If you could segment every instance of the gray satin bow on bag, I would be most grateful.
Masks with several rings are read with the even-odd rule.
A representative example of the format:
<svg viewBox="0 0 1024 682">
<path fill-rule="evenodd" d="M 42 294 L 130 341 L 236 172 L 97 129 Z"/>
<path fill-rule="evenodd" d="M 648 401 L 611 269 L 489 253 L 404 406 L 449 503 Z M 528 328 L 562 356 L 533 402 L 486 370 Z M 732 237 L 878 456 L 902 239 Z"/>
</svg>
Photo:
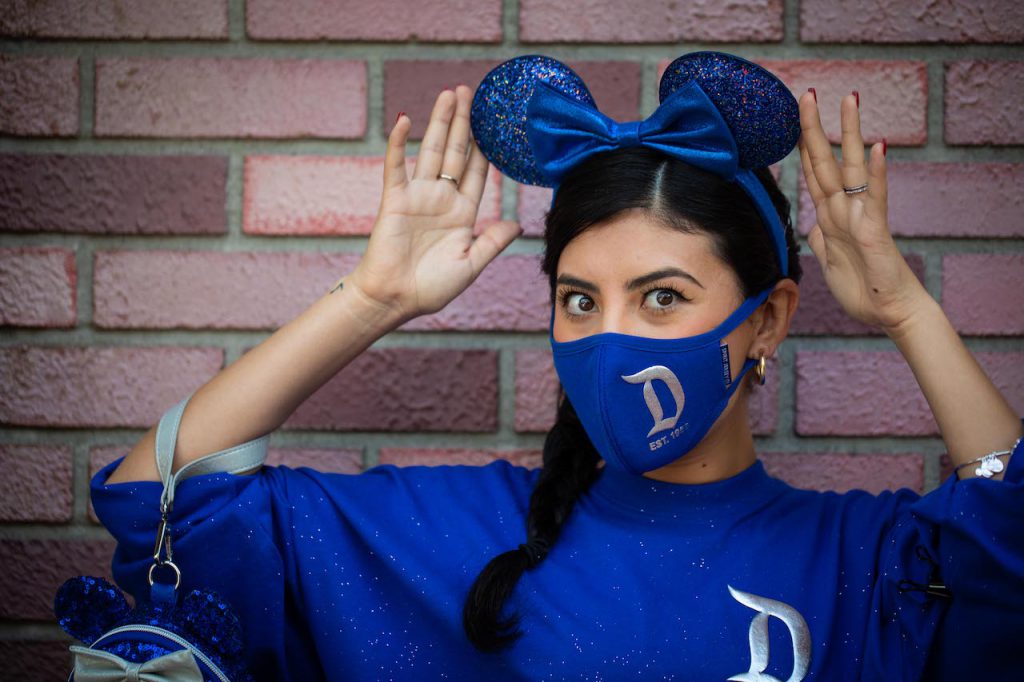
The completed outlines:
<svg viewBox="0 0 1024 682">
<path fill-rule="evenodd" d="M 129 662 L 112 653 L 74 645 L 69 648 L 74 655 L 74 682 L 203 682 L 203 676 L 191 652 L 185 649 L 173 652 L 142 663 Z"/>
</svg>

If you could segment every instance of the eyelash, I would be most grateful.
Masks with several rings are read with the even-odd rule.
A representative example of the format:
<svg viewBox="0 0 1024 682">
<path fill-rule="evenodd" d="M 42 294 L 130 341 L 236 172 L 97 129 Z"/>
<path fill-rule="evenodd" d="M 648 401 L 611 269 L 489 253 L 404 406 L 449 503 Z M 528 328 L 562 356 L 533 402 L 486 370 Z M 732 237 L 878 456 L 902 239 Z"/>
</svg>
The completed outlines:
<svg viewBox="0 0 1024 682">
<path fill-rule="evenodd" d="M 569 298 L 574 295 L 579 295 L 591 298 L 589 293 L 575 289 L 566 288 L 557 290 L 556 296 L 558 303 L 565 315 L 571 318 L 578 318 L 586 316 L 571 312 L 567 308 Z M 655 285 L 643 291 L 642 295 L 642 299 L 646 299 L 651 293 L 659 291 L 667 291 L 673 294 L 676 298 L 678 302 L 688 302 L 692 300 L 671 286 L 661 285 Z M 667 314 L 670 310 L 667 308 L 652 308 L 651 310 L 656 314 Z"/>
</svg>

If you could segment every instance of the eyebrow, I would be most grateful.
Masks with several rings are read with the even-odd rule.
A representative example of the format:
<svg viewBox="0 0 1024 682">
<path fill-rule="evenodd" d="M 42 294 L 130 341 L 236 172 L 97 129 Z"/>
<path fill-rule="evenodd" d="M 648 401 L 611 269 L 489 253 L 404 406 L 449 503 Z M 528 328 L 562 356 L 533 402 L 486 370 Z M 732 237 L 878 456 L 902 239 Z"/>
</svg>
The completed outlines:
<svg viewBox="0 0 1024 682">
<path fill-rule="evenodd" d="M 693 275 L 679 268 L 673 267 L 666 267 L 638 277 L 628 281 L 626 285 L 627 290 L 635 290 L 655 281 L 670 277 L 679 277 L 690 281 L 703 289 L 705 288 Z M 599 287 L 591 282 L 569 275 L 561 275 L 556 279 L 556 284 L 576 287 L 588 291 L 599 292 Z"/>
</svg>

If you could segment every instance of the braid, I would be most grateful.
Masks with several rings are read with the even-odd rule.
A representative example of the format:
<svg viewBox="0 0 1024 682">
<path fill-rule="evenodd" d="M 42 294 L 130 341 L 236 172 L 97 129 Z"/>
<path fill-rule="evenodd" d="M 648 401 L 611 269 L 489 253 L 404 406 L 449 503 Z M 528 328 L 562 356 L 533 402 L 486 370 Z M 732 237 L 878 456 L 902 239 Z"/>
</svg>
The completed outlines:
<svg viewBox="0 0 1024 682">
<path fill-rule="evenodd" d="M 497 555 L 485 566 L 471 587 L 463 611 L 463 627 L 470 641 L 480 651 L 494 652 L 512 644 L 521 634 L 518 614 L 514 613 L 504 618 L 499 614 L 524 572 L 537 566 L 545 557 L 559 536 L 563 524 L 578 499 L 597 478 L 600 457 L 590 441 L 569 401 L 563 395 L 559 405 L 556 422 L 546 436 L 543 453 L 543 467 L 530 499 L 527 521 L 527 541 L 516 549 Z"/>
</svg>

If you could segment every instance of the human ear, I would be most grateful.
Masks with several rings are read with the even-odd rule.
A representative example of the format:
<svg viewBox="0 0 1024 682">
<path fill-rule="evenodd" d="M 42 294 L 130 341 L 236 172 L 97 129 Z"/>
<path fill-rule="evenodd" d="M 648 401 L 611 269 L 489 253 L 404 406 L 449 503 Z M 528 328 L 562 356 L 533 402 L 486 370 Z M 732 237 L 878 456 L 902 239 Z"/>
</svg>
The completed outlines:
<svg viewBox="0 0 1024 682">
<path fill-rule="evenodd" d="M 777 283 L 766 301 L 752 317 L 754 328 L 754 336 L 750 346 L 748 357 L 756 360 L 763 356 L 772 357 L 783 340 L 787 337 L 790 325 L 799 301 L 799 287 L 792 279 L 785 278 Z"/>
</svg>

